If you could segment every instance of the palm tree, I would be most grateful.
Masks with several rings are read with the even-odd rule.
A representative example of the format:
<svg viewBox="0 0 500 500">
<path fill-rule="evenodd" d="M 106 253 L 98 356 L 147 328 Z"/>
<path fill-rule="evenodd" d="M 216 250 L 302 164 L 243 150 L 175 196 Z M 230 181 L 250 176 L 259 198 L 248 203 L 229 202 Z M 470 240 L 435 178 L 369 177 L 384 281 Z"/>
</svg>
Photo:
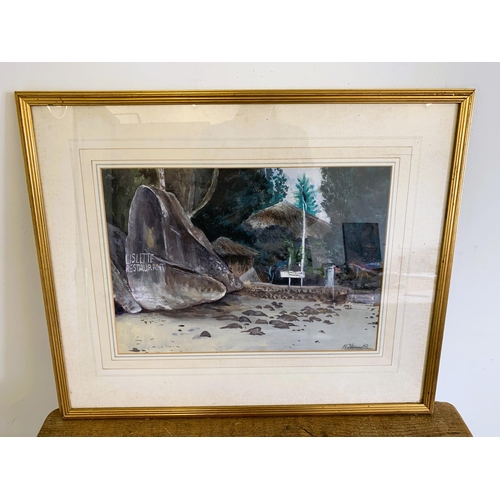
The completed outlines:
<svg viewBox="0 0 500 500">
<path fill-rule="evenodd" d="M 296 186 L 297 189 L 294 194 L 295 202 L 295 206 L 302 209 L 304 208 L 306 212 L 310 213 L 311 215 L 315 215 L 320 212 L 320 207 L 318 207 L 316 200 L 316 190 L 310 181 L 308 177 L 304 174 L 298 178 Z"/>
<path fill-rule="evenodd" d="M 302 201 L 303 199 L 302 208 L 303 221 L 302 236 L 302 241 L 301 264 L 301 288 L 303 284 L 304 269 L 305 251 L 306 228 L 306 211 L 307 201 L 305 192 L 303 189 L 302 194 Z M 304 177 L 305 179 L 305 174 Z"/>
<path fill-rule="evenodd" d="M 301 177 L 298 178 L 296 186 L 297 190 L 294 195 L 295 199 L 295 205 L 302 209 L 303 228 L 302 231 L 302 245 L 300 270 L 301 272 L 301 287 L 303 284 L 305 256 L 306 223 L 306 212 L 315 215 L 320 211 L 315 198 L 316 190 L 304 173 Z"/>
</svg>

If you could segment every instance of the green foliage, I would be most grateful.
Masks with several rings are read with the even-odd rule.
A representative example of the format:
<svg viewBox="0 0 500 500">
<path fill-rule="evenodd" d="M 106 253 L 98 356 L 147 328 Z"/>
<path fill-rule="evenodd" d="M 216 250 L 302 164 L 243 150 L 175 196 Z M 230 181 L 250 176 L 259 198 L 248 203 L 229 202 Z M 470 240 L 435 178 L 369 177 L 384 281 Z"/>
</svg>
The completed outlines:
<svg viewBox="0 0 500 500">
<path fill-rule="evenodd" d="M 291 263 L 295 268 L 301 260 L 302 254 L 301 242 L 296 240 L 289 229 L 281 226 L 274 225 L 265 228 L 256 230 L 254 234 L 255 239 L 252 245 L 259 253 L 254 259 L 254 266 L 259 274 L 267 274 L 269 282 L 274 282 L 279 277 L 277 273 L 281 269 L 288 267 Z M 306 246 L 305 271 L 312 270 L 312 258 L 310 249 Z"/>
<path fill-rule="evenodd" d="M 243 243 L 251 243 L 251 238 L 240 226 L 251 214 L 273 205 L 284 199 L 288 189 L 282 169 L 257 169 L 253 168 L 243 169 L 220 169 L 217 186 L 209 202 L 193 218 L 193 223 L 203 231 L 211 241 L 219 237 L 224 236 Z"/>
<path fill-rule="evenodd" d="M 382 245 L 385 240 L 391 173 L 391 167 L 324 167 L 322 171 L 322 182 L 320 188 L 323 197 L 322 206 L 329 218 L 333 229 L 334 239 L 331 248 L 333 260 L 339 264 L 344 261 L 344 249 L 342 235 L 342 223 L 349 222 L 363 222 L 378 223 L 380 238 Z"/>
<path fill-rule="evenodd" d="M 311 215 L 315 215 L 321 211 L 317 204 L 316 199 L 316 190 L 310 181 L 308 177 L 304 174 L 298 180 L 296 186 L 297 190 L 294 194 L 294 205 L 301 209 L 305 208 L 305 211 L 311 214 Z"/>
<path fill-rule="evenodd" d="M 283 242 L 284 249 L 288 255 L 288 262 L 290 265 L 295 263 L 300 262 L 301 258 L 302 250 L 301 246 L 298 246 L 292 239 L 288 239 Z"/>
<path fill-rule="evenodd" d="M 280 168 L 269 168 L 265 170 L 266 177 L 269 181 L 269 185 L 268 189 L 270 190 L 272 196 L 269 202 L 268 206 L 272 206 L 282 201 L 286 198 L 288 192 L 288 188 L 287 179 L 282 169 Z"/>
<path fill-rule="evenodd" d="M 130 206 L 135 192 L 140 185 L 157 185 L 158 179 L 156 169 L 102 169 L 102 176 L 106 217 L 107 222 L 121 229 L 128 234 L 128 221 Z"/>
<path fill-rule="evenodd" d="M 323 196 L 323 207 L 332 221 L 345 222 L 366 222 L 387 217 L 388 197 L 390 182 L 390 167 L 347 167 L 345 168 L 322 168 L 322 183 L 320 188 Z"/>
<path fill-rule="evenodd" d="M 295 248 L 293 236 L 290 230 L 281 226 L 274 225 L 266 228 L 258 229 L 254 231 L 254 241 L 252 245 L 259 253 L 254 259 L 255 268 L 263 267 L 262 268 L 280 263 L 287 265 L 289 260 L 290 250 Z"/>
<path fill-rule="evenodd" d="M 253 169 L 229 169 L 220 169 L 216 189 L 207 204 L 193 219 L 194 223 L 204 231 L 211 240 L 221 236 L 231 237 L 237 241 L 248 241 L 249 236 L 238 226 L 253 213 L 273 205 L 283 200 L 287 196 L 288 187 L 283 170 L 279 168 Z M 107 169 L 102 171 L 106 217 L 108 222 L 128 233 L 128 215 L 131 203 L 136 190 L 141 184 L 159 186 L 158 169 Z M 165 169 L 166 190 L 175 193 L 183 206 L 186 199 L 195 201 L 202 198 L 207 189 L 212 176 L 213 169 L 170 169 Z M 193 173 L 197 175 L 194 181 L 189 175 Z M 206 178 L 201 179 L 202 173 Z"/>
</svg>

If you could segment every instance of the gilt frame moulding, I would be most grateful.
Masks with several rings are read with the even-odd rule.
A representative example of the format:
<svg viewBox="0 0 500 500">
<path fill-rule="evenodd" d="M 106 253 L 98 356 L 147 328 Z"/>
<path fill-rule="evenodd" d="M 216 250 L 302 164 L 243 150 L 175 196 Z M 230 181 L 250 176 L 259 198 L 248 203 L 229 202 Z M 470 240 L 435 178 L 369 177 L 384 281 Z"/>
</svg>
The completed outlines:
<svg viewBox="0 0 500 500">
<path fill-rule="evenodd" d="M 15 94 L 59 405 L 64 418 L 98 418 L 180 416 L 432 413 L 434 403 L 474 93 L 471 89 L 388 89 L 384 90 L 290 90 L 75 92 L 19 92 Z"/>
</svg>

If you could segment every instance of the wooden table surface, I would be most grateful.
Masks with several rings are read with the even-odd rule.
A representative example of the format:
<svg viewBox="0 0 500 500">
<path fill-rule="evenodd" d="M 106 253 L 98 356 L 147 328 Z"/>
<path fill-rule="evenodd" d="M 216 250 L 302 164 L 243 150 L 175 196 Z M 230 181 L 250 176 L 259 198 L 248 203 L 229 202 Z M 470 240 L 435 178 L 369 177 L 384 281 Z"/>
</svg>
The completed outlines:
<svg viewBox="0 0 500 500">
<path fill-rule="evenodd" d="M 352 437 L 356 436 L 373 437 L 430 437 L 445 436 L 452 437 L 472 435 L 455 407 L 448 403 L 436 402 L 434 413 L 430 415 L 349 415 L 286 417 L 209 417 L 130 419 L 62 419 L 58 409 L 51 412 L 46 419 L 38 435 L 40 437 L 129 437 L 137 436 L 152 437 L 290 437 Z"/>
</svg>

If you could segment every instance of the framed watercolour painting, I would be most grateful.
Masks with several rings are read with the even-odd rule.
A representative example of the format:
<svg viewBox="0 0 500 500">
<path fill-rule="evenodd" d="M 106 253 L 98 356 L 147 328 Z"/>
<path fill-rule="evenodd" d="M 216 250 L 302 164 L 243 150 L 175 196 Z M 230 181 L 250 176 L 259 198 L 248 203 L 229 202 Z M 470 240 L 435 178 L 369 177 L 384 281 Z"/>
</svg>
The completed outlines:
<svg viewBox="0 0 500 500">
<path fill-rule="evenodd" d="M 77 92 L 16 92 L 16 98 L 60 409 L 64 417 L 96 417 L 431 412 L 433 408 L 474 91 L 473 90 L 309 90 Z"/>
</svg>

